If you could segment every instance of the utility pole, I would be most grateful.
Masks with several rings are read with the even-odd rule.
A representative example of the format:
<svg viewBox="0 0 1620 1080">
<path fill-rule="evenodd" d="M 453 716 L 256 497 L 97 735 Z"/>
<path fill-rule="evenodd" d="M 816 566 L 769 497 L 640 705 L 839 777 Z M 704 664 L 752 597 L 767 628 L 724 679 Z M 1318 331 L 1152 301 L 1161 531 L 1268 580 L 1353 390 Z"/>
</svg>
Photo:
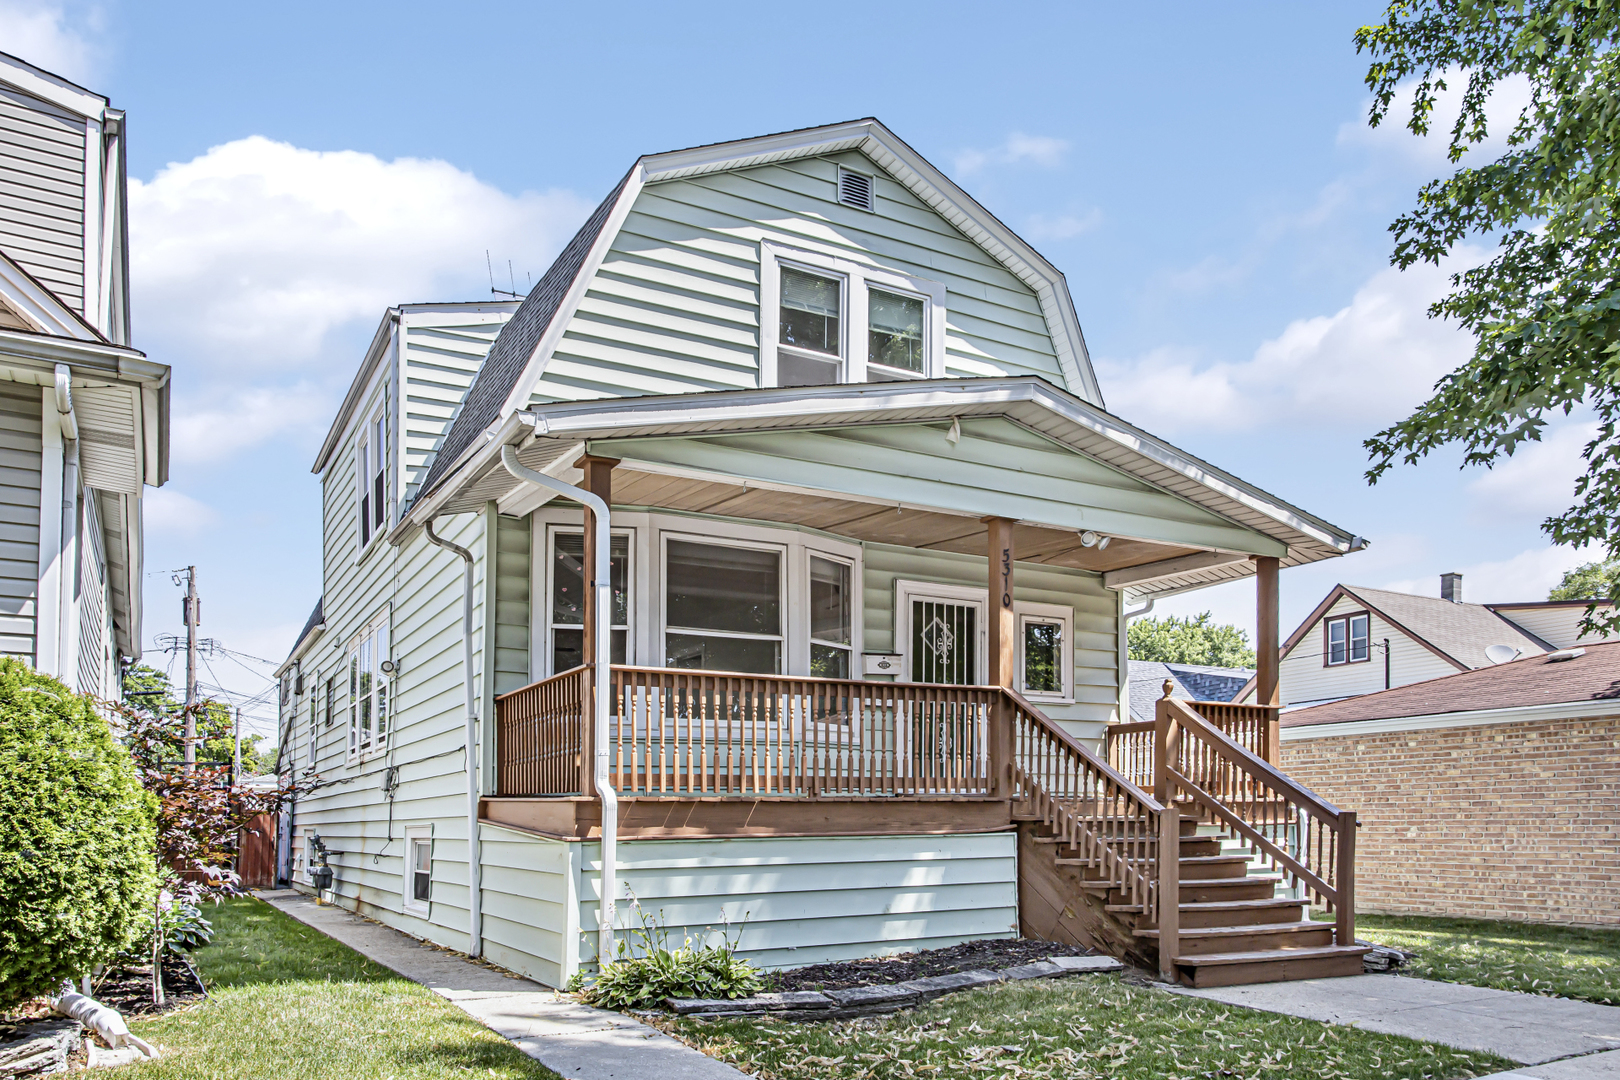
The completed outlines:
<svg viewBox="0 0 1620 1080">
<path fill-rule="evenodd" d="M 232 776 L 232 783 L 236 783 L 241 773 L 240 733 L 241 709 L 239 705 L 235 710 L 235 715 L 233 727 L 233 762 L 234 770 Z"/>
<path fill-rule="evenodd" d="M 198 647 L 197 628 L 200 621 L 200 615 L 195 566 L 188 566 L 186 570 L 187 592 L 183 602 L 183 612 L 186 630 L 186 650 L 187 654 L 185 707 L 184 716 L 184 753 L 185 771 L 190 772 L 195 770 L 196 752 L 196 718 L 195 711 L 198 699 L 197 674 Z"/>
</svg>

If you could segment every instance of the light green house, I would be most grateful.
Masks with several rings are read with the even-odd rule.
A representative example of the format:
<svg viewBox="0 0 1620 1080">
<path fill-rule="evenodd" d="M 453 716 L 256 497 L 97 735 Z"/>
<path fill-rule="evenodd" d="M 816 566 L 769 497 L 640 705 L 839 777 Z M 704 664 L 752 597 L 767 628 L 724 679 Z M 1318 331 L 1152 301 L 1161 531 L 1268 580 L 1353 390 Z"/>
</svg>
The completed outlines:
<svg viewBox="0 0 1620 1080">
<path fill-rule="evenodd" d="M 401 306 L 386 315 L 315 464 L 324 497 L 324 574 L 320 603 L 283 669 L 284 761 L 306 786 L 287 822 L 286 875 L 308 889 L 313 833 L 327 848 L 336 901 L 412 933 L 556 984 L 595 962 L 604 861 L 626 926 L 629 897 L 676 927 L 743 926 L 742 952 L 767 965 L 789 965 L 1023 933 L 1096 943 L 1151 964 L 1170 895 L 1191 913 L 1166 957 L 1189 982 L 1244 965 L 1210 958 L 1289 947 L 1293 973 L 1331 974 L 1360 959 L 1339 933 L 1302 920 L 1304 900 L 1347 897 L 1349 870 L 1300 853 L 1330 809 L 1290 801 L 1290 833 L 1248 818 L 1276 807 L 1204 786 L 1196 807 L 1126 757 L 1125 614 L 1136 600 L 1261 574 L 1261 656 L 1275 656 L 1276 570 L 1355 551 L 1358 539 L 1107 413 L 1062 274 L 878 121 L 867 120 L 640 158 L 522 302 Z M 1143 846 L 1175 802 L 1253 844 L 1296 885 L 1230 950 L 1207 928 L 1227 889 L 1272 891 L 1229 854 L 1183 855 L 1178 895 Z M 593 520 L 533 476 L 594 491 L 611 506 L 610 732 L 591 721 Z M 1266 758 L 1273 710 L 1184 721 L 1231 753 Z M 617 798 L 616 836 L 602 836 L 604 793 Z M 1205 888 L 1202 865 L 1231 879 Z M 592 767 L 604 747 L 607 793 Z"/>
</svg>

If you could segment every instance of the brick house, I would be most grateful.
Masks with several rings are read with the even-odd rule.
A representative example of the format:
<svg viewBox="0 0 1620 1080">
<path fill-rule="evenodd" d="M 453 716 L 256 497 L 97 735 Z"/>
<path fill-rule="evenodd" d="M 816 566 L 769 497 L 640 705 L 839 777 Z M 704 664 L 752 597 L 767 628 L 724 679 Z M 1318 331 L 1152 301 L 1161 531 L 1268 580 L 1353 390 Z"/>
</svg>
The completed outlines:
<svg viewBox="0 0 1620 1080">
<path fill-rule="evenodd" d="M 1604 643 L 1537 656 L 1283 714 L 1281 721 L 1281 768 L 1327 800 L 1359 808 L 1361 824 L 1357 844 L 1357 898 L 1360 911 L 1515 919 L 1595 926 L 1620 926 L 1620 643 Z"/>
</svg>

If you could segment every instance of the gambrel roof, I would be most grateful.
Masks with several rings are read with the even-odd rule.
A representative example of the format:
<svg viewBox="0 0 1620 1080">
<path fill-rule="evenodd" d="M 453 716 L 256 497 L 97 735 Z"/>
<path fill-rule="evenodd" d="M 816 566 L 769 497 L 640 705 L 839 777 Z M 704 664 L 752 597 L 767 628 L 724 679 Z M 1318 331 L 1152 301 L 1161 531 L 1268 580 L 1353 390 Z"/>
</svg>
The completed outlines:
<svg viewBox="0 0 1620 1080">
<path fill-rule="evenodd" d="M 958 186 L 875 119 L 868 119 L 641 157 L 589 218 L 526 298 L 492 348 L 423 484 L 423 492 L 432 491 L 491 426 L 525 406 L 536 377 L 640 191 L 648 184 L 854 150 L 858 150 L 1026 284 L 1037 296 L 1060 367 L 1071 393 L 1100 408 L 1103 402 L 1065 279 L 1060 271 Z"/>
</svg>

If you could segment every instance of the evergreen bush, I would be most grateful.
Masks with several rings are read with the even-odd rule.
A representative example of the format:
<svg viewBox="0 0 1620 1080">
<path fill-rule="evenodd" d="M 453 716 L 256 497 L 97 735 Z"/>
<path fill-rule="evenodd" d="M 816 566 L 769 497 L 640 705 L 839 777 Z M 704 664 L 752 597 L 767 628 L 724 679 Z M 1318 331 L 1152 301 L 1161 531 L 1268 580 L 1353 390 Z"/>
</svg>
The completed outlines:
<svg viewBox="0 0 1620 1080">
<path fill-rule="evenodd" d="M 117 956 L 141 934 L 156 894 L 155 799 L 143 789 L 132 761 L 90 701 L 14 658 L 0 658 L 0 1011 L 53 990 Z"/>
</svg>

